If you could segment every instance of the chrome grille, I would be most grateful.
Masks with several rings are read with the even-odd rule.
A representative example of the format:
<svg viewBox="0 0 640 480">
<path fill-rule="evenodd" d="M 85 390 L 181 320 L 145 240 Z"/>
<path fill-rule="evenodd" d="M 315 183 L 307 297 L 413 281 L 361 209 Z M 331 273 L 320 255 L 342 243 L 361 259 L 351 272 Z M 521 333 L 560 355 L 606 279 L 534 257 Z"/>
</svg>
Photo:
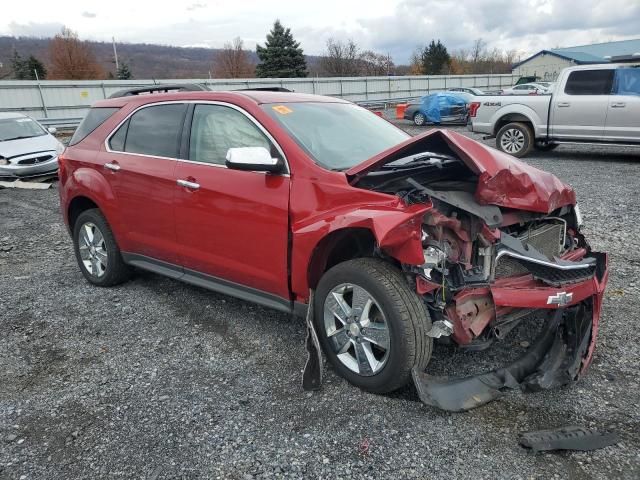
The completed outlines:
<svg viewBox="0 0 640 480">
<path fill-rule="evenodd" d="M 32 165 L 48 161 L 52 159 L 54 155 L 45 155 L 41 156 L 33 157 L 21 160 L 16 163 L 19 165 Z"/>
</svg>

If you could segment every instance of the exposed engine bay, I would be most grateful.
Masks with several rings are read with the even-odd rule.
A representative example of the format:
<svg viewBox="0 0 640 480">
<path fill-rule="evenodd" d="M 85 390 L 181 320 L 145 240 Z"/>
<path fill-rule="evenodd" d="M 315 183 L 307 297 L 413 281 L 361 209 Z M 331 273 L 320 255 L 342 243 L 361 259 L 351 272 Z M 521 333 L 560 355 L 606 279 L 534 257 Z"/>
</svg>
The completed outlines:
<svg viewBox="0 0 640 480">
<path fill-rule="evenodd" d="M 423 204 L 432 205 L 422 220 L 422 241 L 424 265 L 402 265 L 427 307 L 433 324 L 428 336 L 468 349 L 482 350 L 503 339 L 522 321 L 535 310 L 544 309 L 548 317 L 547 327 L 529 353 L 514 365 L 497 371 L 465 379 L 436 378 L 414 370 L 414 379 L 423 402 L 456 411 L 475 407 L 495 398 L 503 387 L 535 390 L 572 382 L 590 361 L 597 327 L 592 325 L 592 318 L 599 316 L 601 293 L 606 283 L 606 254 L 593 252 L 580 230 L 582 220 L 577 205 L 567 202 L 545 213 L 478 201 L 480 174 L 473 171 L 446 142 L 436 142 L 437 150 L 414 153 L 379 166 L 357 180 L 356 186 L 397 196 L 408 205 Z"/>
</svg>

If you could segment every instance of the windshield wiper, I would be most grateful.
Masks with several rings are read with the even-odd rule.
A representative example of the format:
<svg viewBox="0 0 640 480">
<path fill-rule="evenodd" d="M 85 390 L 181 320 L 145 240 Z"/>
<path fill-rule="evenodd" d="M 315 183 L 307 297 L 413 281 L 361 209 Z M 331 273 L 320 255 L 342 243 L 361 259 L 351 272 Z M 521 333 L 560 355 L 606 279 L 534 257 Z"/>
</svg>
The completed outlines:
<svg viewBox="0 0 640 480">
<path fill-rule="evenodd" d="M 35 136 L 16 136 L 18 137 L 14 137 L 1 140 L 2 141 L 9 141 L 13 140 L 24 139 L 32 138 Z"/>
</svg>

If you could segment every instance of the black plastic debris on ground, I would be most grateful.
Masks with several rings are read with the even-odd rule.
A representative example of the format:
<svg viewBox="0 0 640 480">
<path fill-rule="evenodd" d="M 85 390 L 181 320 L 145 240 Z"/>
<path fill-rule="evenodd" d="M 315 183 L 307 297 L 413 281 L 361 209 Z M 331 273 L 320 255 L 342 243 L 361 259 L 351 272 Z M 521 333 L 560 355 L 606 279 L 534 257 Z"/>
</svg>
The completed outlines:
<svg viewBox="0 0 640 480">
<path fill-rule="evenodd" d="M 616 433 L 604 431 L 600 432 L 594 429 L 583 428 L 576 426 L 569 426 L 553 430 L 544 430 L 525 433 L 520 435 L 519 442 L 520 445 L 534 452 L 544 451 L 565 450 L 572 450 L 587 451 L 599 449 L 615 444 L 619 442 L 619 438 Z"/>
</svg>

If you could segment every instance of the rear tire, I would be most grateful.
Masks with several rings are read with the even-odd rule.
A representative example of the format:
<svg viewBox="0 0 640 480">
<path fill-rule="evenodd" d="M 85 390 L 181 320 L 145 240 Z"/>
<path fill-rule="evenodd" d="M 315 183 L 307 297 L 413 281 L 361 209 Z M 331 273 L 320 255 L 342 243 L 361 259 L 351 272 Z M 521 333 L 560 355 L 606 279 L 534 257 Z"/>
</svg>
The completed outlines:
<svg viewBox="0 0 640 480">
<path fill-rule="evenodd" d="M 122 283 L 131 277 L 131 268 L 123 262 L 121 253 L 114 236 L 108 223 L 99 209 L 90 209 L 81 213 L 74 224 L 73 235 L 74 248 L 77 261 L 83 275 L 92 284 L 103 287 L 113 286 Z"/>
<path fill-rule="evenodd" d="M 513 122 L 505 125 L 499 130 L 496 136 L 496 146 L 501 151 L 519 158 L 526 156 L 530 152 L 533 147 L 534 141 L 534 136 L 532 130 L 527 124 L 519 122 Z"/>
<path fill-rule="evenodd" d="M 353 384 L 365 390 L 375 393 L 388 393 L 406 385 L 411 377 L 411 370 L 415 367 L 423 371 L 429 361 L 432 350 L 432 339 L 426 335 L 431 326 L 429 315 L 421 298 L 411 289 L 400 271 L 392 265 L 379 259 L 362 258 L 343 262 L 333 267 L 321 278 L 315 295 L 314 320 L 319 339 L 328 360 L 339 374 Z M 346 321 L 341 320 L 333 312 L 338 312 Z"/>
</svg>

